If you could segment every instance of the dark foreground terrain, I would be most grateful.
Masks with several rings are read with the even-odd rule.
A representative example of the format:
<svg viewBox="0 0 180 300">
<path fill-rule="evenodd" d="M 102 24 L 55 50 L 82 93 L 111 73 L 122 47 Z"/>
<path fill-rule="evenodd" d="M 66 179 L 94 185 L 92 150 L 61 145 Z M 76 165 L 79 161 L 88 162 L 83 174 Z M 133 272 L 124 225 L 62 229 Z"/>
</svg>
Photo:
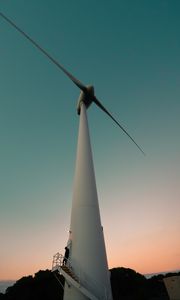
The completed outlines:
<svg viewBox="0 0 180 300">
<path fill-rule="evenodd" d="M 180 275 L 180 273 L 171 273 L 164 275 L 158 275 L 151 278 L 147 279 L 142 275 L 138 273 L 131 269 L 123 268 L 115 268 L 111 270 L 111 282 L 114 300 L 169 300 L 165 287 L 163 283 L 163 278 L 175 275 Z M 49 270 L 44 271 L 40 271 L 35 274 L 35 276 L 30 276 L 24 277 L 17 281 L 14 285 L 10 287 L 6 290 L 5 294 L 0 293 L 0 300 L 63 300 L 63 289 L 61 285 L 64 285 L 64 280 L 62 276 L 57 274 L 56 276 Z"/>
</svg>

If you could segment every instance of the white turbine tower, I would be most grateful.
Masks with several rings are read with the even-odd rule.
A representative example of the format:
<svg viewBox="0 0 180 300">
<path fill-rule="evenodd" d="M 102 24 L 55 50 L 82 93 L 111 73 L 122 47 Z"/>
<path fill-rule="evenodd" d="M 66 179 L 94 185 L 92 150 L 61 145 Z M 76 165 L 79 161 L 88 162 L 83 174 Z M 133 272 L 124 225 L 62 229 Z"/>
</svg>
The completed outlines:
<svg viewBox="0 0 180 300">
<path fill-rule="evenodd" d="M 69 239 L 67 247 L 69 250 L 69 255 L 68 260 L 58 253 L 54 257 L 54 269 L 58 269 L 65 278 L 64 300 L 112 300 L 112 295 L 105 247 L 103 229 L 101 224 L 98 200 L 96 186 L 94 170 L 88 126 L 86 111 L 93 102 L 112 119 L 124 132 L 133 142 L 144 155 L 144 152 L 124 128 L 120 125 L 95 96 L 93 87 L 84 85 L 70 73 L 45 50 L 13 22 L 2 13 L 0 11 L 0 16 L 18 31 L 25 37 L 72 80 L 75 85 L 81 90 L 77 111 L 80 116 L 79 132 L 75 173 L 71 219 Z"/>
</svg>

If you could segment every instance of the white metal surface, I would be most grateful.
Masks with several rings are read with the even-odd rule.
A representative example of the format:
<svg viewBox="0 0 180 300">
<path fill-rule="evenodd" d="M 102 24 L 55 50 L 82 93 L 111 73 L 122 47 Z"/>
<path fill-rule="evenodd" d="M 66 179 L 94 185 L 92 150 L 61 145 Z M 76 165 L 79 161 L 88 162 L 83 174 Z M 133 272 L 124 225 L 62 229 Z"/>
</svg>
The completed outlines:
<svg viewBox="0 0 180 300">
<path fill-rule="evenodd" d="M 103 300 L 104 299 L 111 300 L 112 298 L 109 274 L 106 255 L 103 232 L 100 217 L 94 170 L 91 149 L 88 126 L 85 106 L 82 102 L 80 117 L 80 120 L 78 142 L 76 164 L 74 184 L 72 209 L 71 216 L 70 236 L 71 242 L 70 256 L 71 264 L 75 274 L 81 279 L 82 286 L 99 299 Z M 74 287 L 73 284 L 70 288 L 65 284 L 64 300 L 85 300 L 89 299 Z"/>
</svg>

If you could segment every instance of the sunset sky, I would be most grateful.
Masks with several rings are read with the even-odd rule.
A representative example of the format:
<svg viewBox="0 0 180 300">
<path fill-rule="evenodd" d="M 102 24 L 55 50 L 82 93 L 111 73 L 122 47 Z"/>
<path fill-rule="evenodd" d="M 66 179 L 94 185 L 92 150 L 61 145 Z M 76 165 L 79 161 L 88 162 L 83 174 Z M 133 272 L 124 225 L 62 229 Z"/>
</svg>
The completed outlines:
<svg viewBox="0 0 180 300">
<path fill-rule="evenodd" d="M 104 229 L 109 268 L 121 266 L 131 268 L 143 274 L 180 269 L 180 0 L 158 0 L 51 0 L 30 0 L 1 0 L 0 10 L 37 41 L 63 65 L 85 84 L 93 84 L 97 96 L 134 138 L 146 153 L 145 157 L 122 131 L 104 114 L 93 105 L 88 109 L 88 115 L 102 224 Z M 0 214 L 0 279 L 18 279 L 23 276 L 33 274 L 40 269 L 50 269 L 53 255 L 57 252 L 63 253 L 67 241 L 70 221 L 72 194 L 79 118 L 76 112 L 76 108 L 79 90 L 64 74 L 15 30 L 0 17 Z"/>
</svg>

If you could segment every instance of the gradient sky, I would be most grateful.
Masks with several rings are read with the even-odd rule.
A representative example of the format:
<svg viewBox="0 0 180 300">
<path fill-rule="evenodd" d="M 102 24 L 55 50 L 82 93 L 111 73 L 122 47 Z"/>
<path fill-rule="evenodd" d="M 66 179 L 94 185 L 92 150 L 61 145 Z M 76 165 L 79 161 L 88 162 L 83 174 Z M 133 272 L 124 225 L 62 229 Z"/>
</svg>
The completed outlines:
<svg viewBox="0 0 180 300">
<path fill-rule="evenodd" d="M 158 0 L 75 0 L 37 0 L 26 1 L 20 0 L 1 0 L 0 10 L 14 21 L 45 48 L 71 72 L 86 84 L 95 84 L 96 95 L 137 141 L 147 154 L 143 156 L 133 143 L 99 110 L 93 105 L 88 109 L 88 114 L 102 222 L 104 229 L 109 267 L 128 267 L 142 273 L 148 273 L 180 269 L 180 86 L 180 0 Z M 51 268 L 52 256 L 57 252 L 63 253 L 68 236 L 70 220 L 72 192 L 79 118 L 76 113 L 76 107 L 79 91 L 64 74 L 17 32 L 0 18 L 0 222 L 0 279 L 17 279 L 25 275 L 32 274 L 40 269 Z"/>
</svg>

